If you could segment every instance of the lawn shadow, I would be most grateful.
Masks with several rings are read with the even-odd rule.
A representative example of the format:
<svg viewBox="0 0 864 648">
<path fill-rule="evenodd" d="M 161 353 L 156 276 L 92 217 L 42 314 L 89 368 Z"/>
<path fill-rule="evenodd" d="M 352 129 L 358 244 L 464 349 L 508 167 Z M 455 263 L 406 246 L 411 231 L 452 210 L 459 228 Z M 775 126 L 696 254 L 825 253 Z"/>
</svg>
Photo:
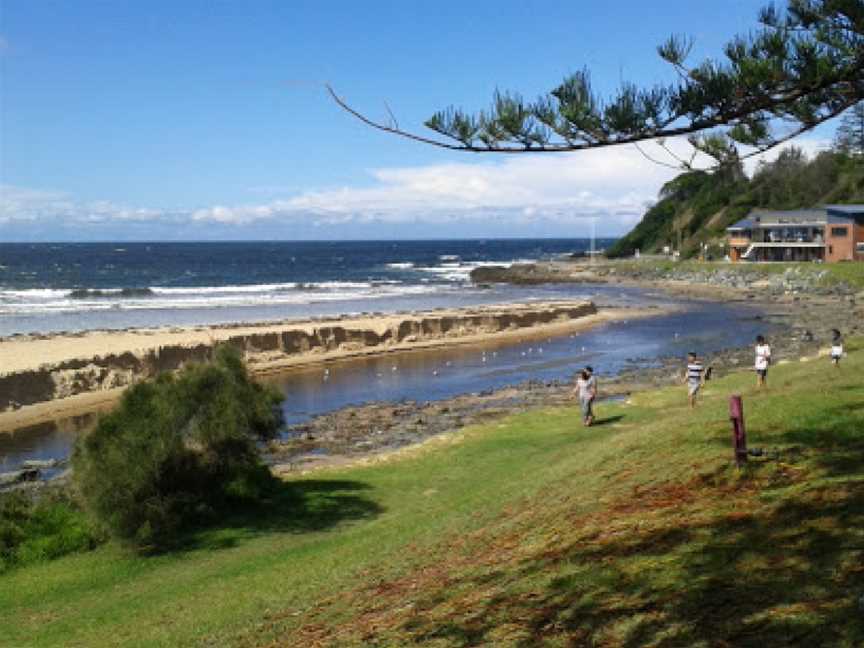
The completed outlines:
<svg viewBox="0 0 864 648">
<path fill-rule="evenodd" d="M 258 535 L 269 533 L 284 533 L 299 534 L 325 531 L 347 522 L 364 520 L 374 518 L 385 509 L 362 493 L 372 487 L 362 482 L 347 480 L 310 479 L 291 481 L 274 479 L 265 495 L 260 501 L 218 512 L 207 520 L 204 525 L 179 536 L 175 542 L 164 548 L 162 552 L 168 551 L 202 549 L 224 549 L 233 547 Z"/>
<path fill-rule="evenodd" d="M 614 415 L 595 419 L 592 424 L 592 427 L 598 426 L 609 425 L 616 423 L 620 421 L 625 418 L 624 415 Z"/>
<path fill-rule="evenodd" d="M 790 645 L 825 646 L 864 645 L 864 620 L 857 605 L 864 588 L 864 541 L 864 483 L 851 479 L 844 489 L 823 486 L 781 505 L 731 509 L 707 518 L 695 510 L 688 516 L 686 499 L 679 504 L 668 502 L 665 496 L 632 505 L 632 523 L 609 534 L 602 528 L 589 536 L 574 527 L 571 541 L 542 551 L 494 574 L 474 575 L 448 582 L 449 591 L 491 591 L 494 595 L 446 619 L 423 613 L 432 607 L 418 601 L 415 614 L 403 624 L 415 636 L 432 639 L 445 630 L 448 637 L 469 637 L 476 643 L 489 642 L 501 624 L 517 621 L 523 632 L 572 645 L 669 646 L 708 645 L 751 647 Z M 746 493 L 708 489 L 692 502 L 704 506 L 704 498 L 746 497 Z M 667 508 L 662 518 L 645 529 L 641 521 L 656 512 L 655 503 Z M 507 583 L 539 582 L 531 592 L 509 590 Z M 543 586 L 543 575 L 556 575 Z M 620 515 L 610 510 L 610 520 Z M 673 579 L 666 571 L 675 568 Z"/>
</svg>

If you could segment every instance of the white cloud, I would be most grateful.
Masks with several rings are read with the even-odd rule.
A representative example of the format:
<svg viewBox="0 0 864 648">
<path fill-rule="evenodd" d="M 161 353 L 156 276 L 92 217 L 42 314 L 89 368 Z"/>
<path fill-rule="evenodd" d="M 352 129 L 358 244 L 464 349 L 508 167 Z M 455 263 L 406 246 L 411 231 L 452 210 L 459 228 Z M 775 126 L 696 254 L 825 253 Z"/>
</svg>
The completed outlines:
<svg viewBox="0 0 864 648">
<path fill-rule="evenodd" d="M 492 214 L 521 220 L 533 218 L 576 219 L 591 216 L 640 216 L 648 202 L 654 199 L 660 186 L 674 176 L 677 172 L 649 162 L 633 148 L 616 148 L 561 155 L 537 154 L 515 156 L 487 162 L 463 162 L 406 168 L 387 168 L 370 171 L 375 183 L 367 188 L 345 187 L 322 191 L 310 191 L 288 199 L 270 202 L 267 206 L 274 216 L 286 217 L 296 213 L 312 215 L 326 223 L 373 216 L 377 219 L 396 223 L 435 220 L 448 216 L 458 219 L 473 220 L 487 218 Z M 237 221 L 244 221 L 252 215 L 250 206 L 233 209 Z"/>
<path fill-rule="evenodd" d="M 647 160 L 635 147 L 615 147 L 568 154 L 533 154 L 413 167 L 375 169 L 369 172 L 373 182 L 370 187 L 346 187 L 303 192 L 290 197 L 246 205 L 215 205 L 184 211 L 131 207 L 106 201 L 79 202 L 64 193 L 0 186 L 0 223 L 52 221 L 68 225 L 110 223 L 168 224 L 204 227 L 207 223 L 236 229 L 256 223 L 270 222 L 316 228 L 330 228 L 338 236 L 340 226 L 401 226 L 410 235 L 410 224 L 445 225 L 454 236 L 459 234 L 459 222 L 475 227 L 492 218 L 496 224 L 525 228 L 536 222 L 574 225 L 596 216 L 606 232 L 627 230 L 635 224 L 655 198 L 661 186 L 680 172 Z M 810 155 L 826 147 L 827 140 L 803 139 L 794 143 Z M 688 144 L 682 139 L 666 143 L 677 155 L 688 156 Z M 665 152 L 654 143 L 643 149 L 661 160 Z M 748 169 L 756 168 L 758 157 L 748 161 Z M 763 159 L 774 159 L 780 150 L 767 153 Z"/>
<path fill-rule="evenodd" d="M 125 221 L 142 221 L 146 222 L 173 217 L 160 210 L 148 208 L 132 208 L 105 201 L 80 202 L 63 192 L 30 189 L 8 185 L 0 185 L 0 224 L 24 221 L 60 221 L 70 223 Z"/>
</svg>

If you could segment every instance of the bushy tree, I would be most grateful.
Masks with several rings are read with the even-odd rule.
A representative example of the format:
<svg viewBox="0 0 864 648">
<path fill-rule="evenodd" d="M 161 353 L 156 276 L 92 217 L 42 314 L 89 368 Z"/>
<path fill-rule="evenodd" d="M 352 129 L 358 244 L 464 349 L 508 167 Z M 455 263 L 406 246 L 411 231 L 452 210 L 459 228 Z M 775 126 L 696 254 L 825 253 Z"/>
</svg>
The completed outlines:
<svg viewBox="0 0 864 648">
<path fill-rule="evenodd" d="M 218 348 L 212 363 L 192 365 L 175 374 L 165 374 L 129 388 L 116 409 L 101 419 L 95 429 L 80 440 L 73 455 L 75 484 L 88 510 L 109 533 L 143 548 L 168 543 L 178 528 L 235 500 L 257 498 L 268 484 L 269 472 L 260 462 L 256 442 L 275 436 L 282 423 L 281 395 L 251 380 L 237 351 L 225 346 Z"/>
</svg>

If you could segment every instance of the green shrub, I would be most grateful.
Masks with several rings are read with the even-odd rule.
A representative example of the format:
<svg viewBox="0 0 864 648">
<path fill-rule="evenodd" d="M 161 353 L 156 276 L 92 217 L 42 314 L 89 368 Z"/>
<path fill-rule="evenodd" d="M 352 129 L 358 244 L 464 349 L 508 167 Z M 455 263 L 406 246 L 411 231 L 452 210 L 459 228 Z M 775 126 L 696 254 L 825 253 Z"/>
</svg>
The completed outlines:
<svg viewBox="0 0 864 648">
<path fill-rule="evenodd" d="M 237 351 L 226 346 L 217 349 L 214 362 L 189 366 L 177 374 L 166 374 L 128 389 L 117 408 L 99 421 L 95 429 L 79 441 L 73 454 L 74 480 L 88 510 L 110 534 L 141 548 L 153 548 L 169 543 L 180 528 L 213 514 L 218 509 L 238 500 L 253 500 L 260 497 L 272 479 L 268 470 L 260 462 L 256 442 L 274 437 L 282 423 L 279 393 L 251 381 Z"/>
<path fill-rule="evenodd" d="M 52 559 L 71 553 L 88 550 L 97 545 L 100 539 L 82 510 L 63 492 L 53 492 L 39 494 L 34 498 L 30 493 L 12 492 L 0 494 L 0 573 L 19 565 L 25 565 Z"/>
</svg>

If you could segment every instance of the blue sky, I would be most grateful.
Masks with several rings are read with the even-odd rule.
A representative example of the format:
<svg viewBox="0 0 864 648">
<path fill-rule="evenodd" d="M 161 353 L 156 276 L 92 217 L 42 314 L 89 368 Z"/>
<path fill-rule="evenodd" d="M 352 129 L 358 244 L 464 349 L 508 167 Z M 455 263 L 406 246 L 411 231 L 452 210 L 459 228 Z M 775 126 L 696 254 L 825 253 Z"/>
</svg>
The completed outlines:
<svg viewBox="0 0 864 648">
<path fill-rule="evenodd" d="M 655 53 L 655 46 L 675 31 L 696 38 L 695 58 L 716 55 L 730 35 L 751 29 L 763 0 L 575 2 L 456 1 L 330 2 L 173 2 L 4 0 L 0 13 L 0 99 L 2 103 L 0 240 L 307 239 L 586 235 L 595 217 L 601 234 L 616 235 L 630 227 L 672 172 L 645 162 L 633 148 L 562 156 L 525 156 L 508 159 L 441 151 L 375 132 L 342 113 L 325 95 L 320 83 L 328 81 L 354 105 L 373 116 L 384 117 L 386 101 L 403 125 L 417 128 L 435 110 L 451 104 L 473 109 L 485 107 L 495 88 L 518 90 L 530 98 L 553 87 L 568 73 L 589 66 L 599 91 L 610 92 L 624 79 L 646 84 L 670 79 L 670 72 Z M 831 134 L 825 128 L 805 142 L 812 149 Z"/>
</svg>

